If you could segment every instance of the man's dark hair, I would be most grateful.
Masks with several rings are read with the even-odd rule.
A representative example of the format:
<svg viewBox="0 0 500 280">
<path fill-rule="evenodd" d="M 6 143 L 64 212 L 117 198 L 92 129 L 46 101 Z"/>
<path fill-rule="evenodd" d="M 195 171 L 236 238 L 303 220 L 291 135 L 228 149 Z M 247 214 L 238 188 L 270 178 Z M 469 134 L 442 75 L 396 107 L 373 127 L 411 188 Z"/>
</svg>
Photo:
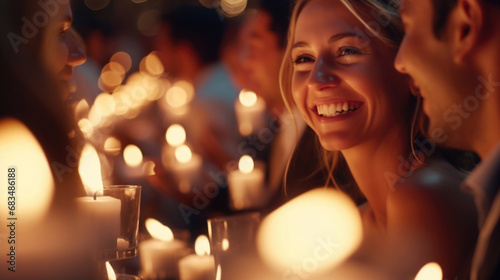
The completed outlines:
<svg viewBox="0 0 500 280">
<path fill-rule="evenodd" d="M 174 44 L 184 41 L 189 43 L 195 50 L 203 64 L 209 64 L 215 62 L 219 59 L 219 51 L 221 43 L 223 31 L 223 24 L 216 11 L 216 10 L 203 7 L 184 5 L 173 11 L 162 16 L 162 21 L 170 25 L 170 34 Z"/>
<path fill-rule="evenodd" d="M 433 29 L 435 36 L 439 38 L 448 18 L 450 12 L 457 4 L 458 0 L 431 0 L 433 7 Z M 482 0 L 482 1 L 498 5 L 500 5 L 500 0 Z"/>
<path fill-rule="evenodd" d="M 270 15 L 271 19 L 271 24 L 270 29 L 277 35 L 279 40 L 279 44 L 281 48 L 285 48 L 287 35 L 289 24 L 292 7 L 292 0 L 261 0 L 260 5 L 260 9 L 266 12 Z"/>
</svg>

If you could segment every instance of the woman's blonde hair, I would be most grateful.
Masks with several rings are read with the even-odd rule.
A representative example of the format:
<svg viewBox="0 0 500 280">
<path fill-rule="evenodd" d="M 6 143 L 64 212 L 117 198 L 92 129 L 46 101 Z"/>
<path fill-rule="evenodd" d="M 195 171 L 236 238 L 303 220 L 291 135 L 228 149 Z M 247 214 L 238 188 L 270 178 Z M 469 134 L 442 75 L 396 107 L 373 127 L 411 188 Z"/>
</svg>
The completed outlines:
<svg viewBox="0 0 500 280">
<path fill-rule="evenodd" d="M 400 0 L 331 0 L 334 1 L 340 1 L 364 26 L 371 35 L 392 48 L 398 48 L 404 35 L 403 28 L 398 11 Z M 291 56 L 291 50 L 294 39 L 295 29 L 298 17 L 306 4 L 313 0 L 298 0 L 295 5 L 291 16 L 287 39 L 287 43 L 280 73 L 280 85 L 282 96 L 286 106 L 290 110 L 295 107 L 292 95 L 291 82 L 293 71 L 293 66 Z M 325 186 L 333 184 L 334 186 L 342 189 L 355 187 L 355 183 L 344 159 L 340 152 L 331 152 L 321 149 L 323 159 L 329 174 L 329 179 L 325 182 Z M 411 132 L 412 140 L 422 134 L 423 130 L 423 116 L 416 98 L 411 98 L 415 109 L 413 117 Z"/>
</svg>

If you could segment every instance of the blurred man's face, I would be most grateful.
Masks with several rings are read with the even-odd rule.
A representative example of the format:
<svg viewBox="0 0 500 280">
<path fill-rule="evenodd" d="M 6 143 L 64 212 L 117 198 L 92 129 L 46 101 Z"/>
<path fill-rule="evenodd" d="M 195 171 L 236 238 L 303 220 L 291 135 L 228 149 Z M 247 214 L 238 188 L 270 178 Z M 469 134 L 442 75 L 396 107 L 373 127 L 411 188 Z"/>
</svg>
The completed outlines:
<svg viewBox="0 0 500 280">
<path fill-rule="evenodd" d="M 242 61 L 242 65 L 246 78 L 246 83 L 245 87 L 254 91 L 265 99 L 267 103 L 273 106 L 273 104 L 280 104 L 282 101 L 279 86 L 279 73 L 284 53 L 284 51 L 280 46 L 278 36 L 271 31 L 270 27 L 272 20 L 269 14 L 263 11 L 258 11 L 255 15 L 251 16 L 244 24 L 241 31 L 241 41 L 242 45 L 240 57 Z"/>
</svg>

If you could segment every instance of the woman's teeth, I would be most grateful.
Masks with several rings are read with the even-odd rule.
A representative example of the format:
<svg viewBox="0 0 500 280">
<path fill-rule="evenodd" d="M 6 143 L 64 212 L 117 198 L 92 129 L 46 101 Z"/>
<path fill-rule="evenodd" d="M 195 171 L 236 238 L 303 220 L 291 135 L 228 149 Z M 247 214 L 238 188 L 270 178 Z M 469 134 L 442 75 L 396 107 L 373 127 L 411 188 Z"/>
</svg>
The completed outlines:
<svg viewBox="0 0 500 280">
<path fill-rule="evenodd" d="M 318 105 L 317 107 L 317 111 L 320 116 L 329 117 L 333 117 L 345 114 L 352 112 L 356 110 L 361 106 L 358 102 L 345 102 L 343 103 Z"/>
</svg>

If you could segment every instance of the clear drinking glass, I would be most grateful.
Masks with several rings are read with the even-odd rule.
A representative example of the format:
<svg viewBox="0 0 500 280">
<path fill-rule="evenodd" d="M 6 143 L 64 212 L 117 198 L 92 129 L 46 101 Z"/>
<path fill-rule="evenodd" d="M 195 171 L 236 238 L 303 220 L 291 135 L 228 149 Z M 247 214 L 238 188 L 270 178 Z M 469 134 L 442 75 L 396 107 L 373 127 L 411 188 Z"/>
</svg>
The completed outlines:
<svg viewBox="0 0 500 280">
<path fill-rule="evenodd" d="M 224 279 L 225 269 L 224 264 L 233 257 L 251 253 L 255 250 L 255 240 L 258 228 L 260 224 L 260 214 L 257 212 L 250 212 L 248 213 L 210 219 L 207 220 L 208 232 L 211 244 L 211 250 L 215 260 L 216 271 L 221 274 L 221 278 L 217 279 Z"/>
</svg>

